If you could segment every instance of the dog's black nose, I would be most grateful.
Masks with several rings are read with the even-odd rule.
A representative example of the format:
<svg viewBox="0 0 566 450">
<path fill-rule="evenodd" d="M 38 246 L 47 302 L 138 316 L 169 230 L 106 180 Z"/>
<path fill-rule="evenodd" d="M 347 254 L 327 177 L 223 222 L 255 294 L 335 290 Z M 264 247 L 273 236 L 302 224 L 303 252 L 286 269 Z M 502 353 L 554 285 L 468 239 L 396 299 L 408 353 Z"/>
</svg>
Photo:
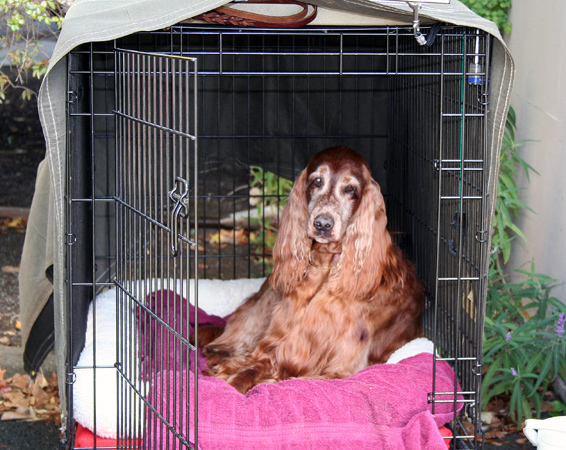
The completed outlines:
<svg viewBox="0 0 566 450">
<path fill-rule="evenodd" d="M 322 232 L 327 232 L 331 231 L 334 225 L 334 221 L 332 217 L 320 215 L 315 218 L 314 222 L 314 226 L 317 231 Z"/>
</svg>

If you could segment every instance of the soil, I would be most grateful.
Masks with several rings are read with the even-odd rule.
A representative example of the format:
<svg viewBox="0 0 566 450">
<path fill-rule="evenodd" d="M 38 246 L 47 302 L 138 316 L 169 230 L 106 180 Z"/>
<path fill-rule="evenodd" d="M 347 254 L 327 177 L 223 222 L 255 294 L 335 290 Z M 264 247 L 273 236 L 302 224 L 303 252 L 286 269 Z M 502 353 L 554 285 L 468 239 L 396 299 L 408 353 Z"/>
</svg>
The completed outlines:
<svg viewBox="0 0 566 450">
<path fill-rule="evenodd" d="M 59 431 L 58 427 L 55 423 L 50 421 L 28 422 L 5 421 L 0 423 L 0 449 L 5 450 L 51 450 L 59 448 Z"/>
<path fill-rule="evenodd" d="M 528 440 L 523 433 L 509 417 L 508 412 L 508 399 L 505 397 L 495 397 L 488 406 L 487 414 L 491 416 L 491 422 L 488 424 L 484 424 L 485 440 L 483 450 L 520 450 L 535 449 Z M 543 404 L 543 410 L 552 410 L 550 402 L 555 399 L 553 392 L 547 392 Z M 541 417 L 546 419 L 550 415 L 545 411 Z"/>
</svg>

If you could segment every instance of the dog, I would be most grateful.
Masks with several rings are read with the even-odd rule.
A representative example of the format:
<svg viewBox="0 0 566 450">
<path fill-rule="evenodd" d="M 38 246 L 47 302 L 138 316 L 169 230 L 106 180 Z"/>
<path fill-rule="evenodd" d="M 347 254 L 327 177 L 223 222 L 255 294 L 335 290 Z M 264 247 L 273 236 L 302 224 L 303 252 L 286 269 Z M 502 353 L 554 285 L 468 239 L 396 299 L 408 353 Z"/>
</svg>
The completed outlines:
<svg viewBox="0 0 566 450">
<path fill-rule="evenodd" d="M 228 320 L 224 330 L 203 328 L 199 335 L 200 344 L 207 359 L 208 374 L 225 380 L 240 392 L 245 393 L 259 383 L 280 381 L 293 378 L 316 379 L 334 379 L 347 377 L 370 365 L 384 363 L 393 352 L 408 342 L 422 335 L 423 286 L 416 273 L 414 266 L 393 242 L 388 231 L 384 200 L 378 184 L 372 177 L 368 164 L 358 152 L 342 146 L 326 149 L 316 154 L 295 181 L 288 203 L 284 208 L 273 252 L 274 264 L 273 271 L 257 293 L 246 300 Z"/>
</svg>

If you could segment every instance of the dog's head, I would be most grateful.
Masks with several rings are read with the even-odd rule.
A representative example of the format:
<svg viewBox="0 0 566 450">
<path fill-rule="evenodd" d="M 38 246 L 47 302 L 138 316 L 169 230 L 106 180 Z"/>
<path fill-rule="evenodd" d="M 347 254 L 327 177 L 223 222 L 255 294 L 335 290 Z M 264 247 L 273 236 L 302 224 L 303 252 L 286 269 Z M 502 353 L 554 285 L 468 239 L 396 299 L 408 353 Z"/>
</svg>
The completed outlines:
<svg viewBox="0 0 566 450">
<path fill-rule="evenodd" d="M 283 213 L 274 250 L 274 269 L 271 279 L 272 286 L 283 292 L 290 292 L 304 276 L 313 242 L 324 244 L 340 244 L 341 255 L 337 264 L 333 266 L 331 275 L 344 292 L 367 292 L 381 281 L 387 251 L 392 241 L 386 229 L 387 222 L 384 202 L 379 186 L 372 178 L 368 164 L 357 152 L 346 147 L 334 147 L 316 153 L 296 180 L 288 203 Z"/>
<path fill-rule="evenodd" d="M 356 152 L 346 147 L 333 147 L 317 153 L 310 161 L 306 169 L 305 192 L 308 216 L 306 226 L 307 236 L 320 243 L 339 242 L 343 239 L 349 224 L 359 208 L 367 186 L 371 181 L 370 171 L 365 160 Z"/>
</svg>

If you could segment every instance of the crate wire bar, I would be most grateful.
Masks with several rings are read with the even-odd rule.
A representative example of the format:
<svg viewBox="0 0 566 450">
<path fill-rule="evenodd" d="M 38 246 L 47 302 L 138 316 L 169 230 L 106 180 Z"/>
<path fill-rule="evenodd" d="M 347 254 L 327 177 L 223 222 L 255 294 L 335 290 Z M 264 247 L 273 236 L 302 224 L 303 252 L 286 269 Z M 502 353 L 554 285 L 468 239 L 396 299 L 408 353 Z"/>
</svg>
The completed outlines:
<svg viewBox="0 0 566 450">
<path fill-rule="evenodd" d="M 117 343 L 115 369 L 118 388 L 118 427 L 125 436 L 142 432 L 150 393 L 145 383 L 149 374 L 188 365 L 195 348 L 188 339 L 190 315 L 183 304 L 172 315 L 159 318 L 148 306 L 148 296 L 157 285 L 175 292 L 182 280 L 252 278 L 269 274 L 269 246 L 237 241 L 235 229 L 243 227 L 255 233 L 259 224 L 268 224 L 268 216 L 253 217 L 250 205 L 249 167 L 255 165 L 292 181 L 316 151 L 338 144 L 356 148 L 368 161 L 386 199 L 390 231 L 397 242 L 412 259 L 426 287 L 425 335 L 435 343 L 440 357 L 453 366 L 461 386 L 464 408 L 453 420 L 455 448 L 481 448 L 479 412 L 484 292 L 489 254 L 485 238 L 490 227 L 487 185 L 491 168 L 487 143 L 490 37 L 481 31 L 443 25 L 430 48 L 417 45 L 411 27 L 309 28 L 285 30 L 180 25 L 161 31 L 137 33 L 111 42 L 86 44 L 71 52 L 68 62 L 68 139 L 67 238 L 68 312 L 73 328 L 69 331 L 68 382 L 69 411 L 73 411 L 73 376 L 87 367 L 75 366 L 84 342 L 84 323 L 89 302 L 104 289 L 117 288 Z M 159 405 L 152 414 L 167 425 L 177 447 L 194 447 L 186 439 L 190 430 L 175 429 L 179 418 L 169 416 L 170 409 L 193 415 L 195 434 L 198 411 L 189 412 L 188 404 L 196 405 L 196 394 L 186 386 L 177 406 Z M 158 342 L 170 341 L 175 354 L 141 367 L 135 362 L 141 346 L 154 344 L 140 340 L 140 334 L 154 331 Z M 432 385 L 429 397 L 433 407 L 448 400 Z M 209 239 L 223 230 L 234 238 L 228 243 Z M 197 281 L 186 299 L 198 306 Z M 68 417 L 68 430 L 74 430 L 73 416 Z M 248 210 L 243 220 L 234 213 Z M 139 444 L 124 440 L 128 448 Z M 146 329 L 140 333 L 139 317 Z"/>
</svg>

